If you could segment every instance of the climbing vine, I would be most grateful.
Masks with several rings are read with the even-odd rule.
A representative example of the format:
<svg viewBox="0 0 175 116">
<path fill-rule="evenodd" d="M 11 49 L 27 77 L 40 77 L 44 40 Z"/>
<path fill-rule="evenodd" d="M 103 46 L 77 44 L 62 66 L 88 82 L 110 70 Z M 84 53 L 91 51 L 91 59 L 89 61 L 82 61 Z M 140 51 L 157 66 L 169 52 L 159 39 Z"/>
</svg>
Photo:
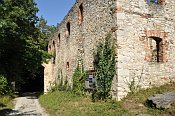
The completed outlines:
<svg viewBox="0 0 175 116">
<path fill-rule="evenodd" d="M 111 37 L 112 36 L 109 32 L 105 38 L 103 43 L 99 43 L 97 46 L 97 50 L 94 54 L 94 66 L 96 73 L 95 78 L 97 82 L 96 91 L 97 92 L 93 93 L 98 99 L 102 99 L 103 100 L 110 97 L 110 92 L 113 78 L 115 74 L 115 50 L 114 43 Z"/>
</svg>

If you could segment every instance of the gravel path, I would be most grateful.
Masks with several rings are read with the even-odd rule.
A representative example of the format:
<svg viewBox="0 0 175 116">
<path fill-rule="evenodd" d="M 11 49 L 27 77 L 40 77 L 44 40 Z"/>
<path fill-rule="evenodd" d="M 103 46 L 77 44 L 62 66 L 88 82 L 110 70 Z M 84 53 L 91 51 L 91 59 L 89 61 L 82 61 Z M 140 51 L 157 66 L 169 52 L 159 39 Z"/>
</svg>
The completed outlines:
<svg viewBox="0 0 175 116">
<path fill-rule="evenodd" d="M 49 116 L 40 105 L 38 101 L 38 98 L 36 97 L 36 93 L 32 92 L 34 93 L 26 93 L 22 96 L 24 97 L 19 97 L 15 99 L 16 104 L 14 109 L 13 110 L 10 114 L 7 115 L 10 116 Z"/>
</svg>

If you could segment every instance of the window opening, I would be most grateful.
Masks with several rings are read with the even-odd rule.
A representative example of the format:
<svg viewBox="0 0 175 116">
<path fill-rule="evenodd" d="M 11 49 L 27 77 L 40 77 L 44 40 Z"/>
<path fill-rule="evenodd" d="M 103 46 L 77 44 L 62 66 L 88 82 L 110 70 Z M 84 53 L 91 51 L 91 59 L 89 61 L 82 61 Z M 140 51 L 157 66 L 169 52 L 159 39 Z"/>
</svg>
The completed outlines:
<svg viewBox="0 0 175 116">
<path fill-rule="evenodd" d="M 162 39 L 161 38 L 153 37 L 152 36 L 152 40 L 153 40 L 151 44 L 153 45 L 151 45 L 152 55 L 152 62 L 162 62 L 163 61 L 162 57 L 163 58 L 162 43 Z"/>
<path fill-rule="evenodd" d="M 53 57 L 53 64 L 55 64 L 56 51 L 55 46 L 55 41 L 53 41 L 53 49 L 52 53 Z"/>
<path fill-rule="evenodd" d="M 69 23 L 68 21 L 67 26 L 68 35 L 70 35 L 70 21 Z"/>
<path fill-rule="evenodd" d="M 60 44 L 60 40 L 61 36 L 59 32 L 58 37 L 58 46 Z"/>
<path fill-rule="evenodd" d="M 67 62 L 66 65 L 66 69 L 69 70 L 69 62 Z"/>
<path fill-rule="evenodd" d="M 78 20 L 79 24 L 81 24 L 83 20 L 83 7 L 82 3 L 79 7 L 78 12 Z"/>
<path fill-rule="evenodd" d="M 55 48 L 55 41 L 53 41 L 53 51 Z"/>
</svg>

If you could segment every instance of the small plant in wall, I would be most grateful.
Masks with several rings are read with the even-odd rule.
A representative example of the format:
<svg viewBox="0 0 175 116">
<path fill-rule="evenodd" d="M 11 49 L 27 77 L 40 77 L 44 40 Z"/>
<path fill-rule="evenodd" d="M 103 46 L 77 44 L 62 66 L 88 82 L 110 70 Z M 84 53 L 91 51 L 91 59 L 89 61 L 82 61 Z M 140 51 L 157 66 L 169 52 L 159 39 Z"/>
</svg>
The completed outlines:
<svg viewBox="0 0 175 116">
<path fill-rule="evenodd" d="M 110 33 L 108 33 L 104 40 L 104 42 L 99 43 L 97 46 L 97 50 L 94 54 L 94 66 L 96 73 L 95 78 L 97 83 L 96 90 L 93 94 L 94 94 L 95 98 L 103 100 L 110 97 L 110 92 L 113 78 L 115 74 L 115 53 L 114 40 L 112 40 L 112 34 Z"/>
<path fill-rule="evenodd" d="M 131 77 L 130 77 L 129 81 L 126 82 L 127 86 L 128 85 L 130 95 L 131 94 L 133 94 L 137 92 L 141 89 L 141 84 L 143 84 L 142 80 L 143 82 L 142 78 L 144 67 L 142 67 L 140 75 L 136 75 L 136 73 L 134 72 L 131 73 Z"/>
<path fill-rule="evenodd" d="M 139 84 L 139 80 L 137 80 L 141 78 L 137 78 L 136 80 L 136 77 L 133 77 L 129 83 L 128 84 L 128 85 L 130 92 L 128 92 L 132 94 L 135 93 L 141 89 L 139 88 L 141 88 Z"/>
</svg>

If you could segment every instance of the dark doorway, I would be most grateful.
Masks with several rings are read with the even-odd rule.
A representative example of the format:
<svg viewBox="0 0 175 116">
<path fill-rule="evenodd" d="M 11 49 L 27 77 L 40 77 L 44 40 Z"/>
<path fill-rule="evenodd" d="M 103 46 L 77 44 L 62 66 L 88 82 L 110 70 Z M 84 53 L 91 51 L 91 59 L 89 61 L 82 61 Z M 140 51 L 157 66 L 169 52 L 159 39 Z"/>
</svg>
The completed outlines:
<svg viewBox="0 0 175 116">
<path fill-rule="evenodd" d="M 40 69 L 40 73 L 34 74 L 34 76 L 32 77 L 26 77 L 25 83 L 21 84 L 20 90 L 22 93 L 27 92 L 42 92 L 44 89 L 44 67 L 41 66 Z"/>
</svg>

